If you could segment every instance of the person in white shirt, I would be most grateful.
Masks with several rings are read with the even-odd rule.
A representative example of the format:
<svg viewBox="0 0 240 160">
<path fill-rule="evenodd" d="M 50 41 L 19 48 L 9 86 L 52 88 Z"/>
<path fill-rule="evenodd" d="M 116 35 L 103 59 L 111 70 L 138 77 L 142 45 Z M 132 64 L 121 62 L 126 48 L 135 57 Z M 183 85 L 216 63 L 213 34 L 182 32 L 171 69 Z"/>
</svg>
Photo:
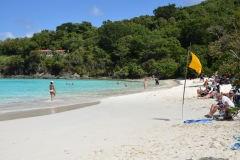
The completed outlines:
<svg viewBox="0 0 240 160">
<path fill-rule="evenodd" d="M 215 104 L 212 105 L 210 109 L 210 112 L 206 115 L 205 116 L 205 117 L 210 118 L 212 118 L 213 114 L 219 109 L 224 112 L 229 108 L 231 107 L 235 107 L 234 103 L 226 96 L 221 95 L 223 94 L 218 94 L 217 97 L 218 102 L 222 102 L 221 103 Z"/>
</svg>

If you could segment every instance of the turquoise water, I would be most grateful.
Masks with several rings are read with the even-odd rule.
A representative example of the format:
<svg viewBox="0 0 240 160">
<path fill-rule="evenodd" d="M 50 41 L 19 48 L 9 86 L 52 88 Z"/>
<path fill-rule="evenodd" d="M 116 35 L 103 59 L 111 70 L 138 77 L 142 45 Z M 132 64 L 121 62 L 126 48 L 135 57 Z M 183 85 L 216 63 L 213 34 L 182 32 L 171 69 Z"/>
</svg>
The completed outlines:
<svg viewBox="0 0 240 160">
<path fill-rule="evenodd" d="M 89 102 L 98 101 L 105 97 L 116 96 L 126 94 L 141 92 L 143 91 L 142 81 L 128 81 L 106 80 L 79 80 L 57 79 L 53 79 L 54 83 L 57 94 L 53 101 L 50 100 L 49 86 L 51 79 L 0 79 L 0 113 L 3 113 L 16 111 L 31 110 L 42 108 L 47 108 L 64 106 L 83 103 Z M 148 81 L 148 90 L 152 90 L 156 89 L 154 81 Z M 165 83 L 161 80 L 158 88 L 164 87 Z M 70 81 L 74 85 L 67 85 Z M 126 88 L 124 84 L 128 84 Z"/>
</svg>

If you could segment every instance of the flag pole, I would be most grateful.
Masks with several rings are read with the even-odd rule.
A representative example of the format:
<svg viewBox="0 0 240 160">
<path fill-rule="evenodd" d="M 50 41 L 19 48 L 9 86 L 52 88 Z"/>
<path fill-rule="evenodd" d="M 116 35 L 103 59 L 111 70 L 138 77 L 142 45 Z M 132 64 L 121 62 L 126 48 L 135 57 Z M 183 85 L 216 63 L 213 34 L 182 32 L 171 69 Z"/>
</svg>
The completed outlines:
<svg viewBox="0 0 240 160">
<path fill-rule="evenodd" d="M 185 79 L 184 86 L 183 95 L 182 108 L 182 120 L 183 118 L 183 107 L 184 101 L 185 89 L 186 83 L 186 79 L 188 68 L 188 61 L 189 57 L 188 59 L 189 55 L 189 51 L 188 49 L 187 61 L 186 66 Z M 191 42 L 190 45 L 191 47 Z"/>
</svg>

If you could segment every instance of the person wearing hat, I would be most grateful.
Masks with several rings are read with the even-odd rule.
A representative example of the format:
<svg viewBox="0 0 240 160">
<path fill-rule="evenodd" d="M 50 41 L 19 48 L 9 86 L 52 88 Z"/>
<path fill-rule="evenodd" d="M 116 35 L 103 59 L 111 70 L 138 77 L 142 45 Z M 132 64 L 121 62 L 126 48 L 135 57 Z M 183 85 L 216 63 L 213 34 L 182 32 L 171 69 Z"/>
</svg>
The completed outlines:
<svg viewBox="0 0 240 160">
<path fill-rule="evenodd" d="M 53 99 L 56 95 L 56 91 L 52 80 L 50 83 L 50 92 L 51 100 L 53 100 Z"/>
<path fill-rule="evenodd" d="M 219 109 L 224 112 L 230 107 L 234 107 L 235 106 L 233 102 L 226 96 L 221 95 L 223 94 L 218 94 L 217 97 L 218 102 L 222 102 L 221 103 L 215 104 L 212 105 L 210 109 L 210 112 L 206 115 L 205 116 L 205 117 L 210 118 L 212 118 L 213 114 Z"/>
</svg>

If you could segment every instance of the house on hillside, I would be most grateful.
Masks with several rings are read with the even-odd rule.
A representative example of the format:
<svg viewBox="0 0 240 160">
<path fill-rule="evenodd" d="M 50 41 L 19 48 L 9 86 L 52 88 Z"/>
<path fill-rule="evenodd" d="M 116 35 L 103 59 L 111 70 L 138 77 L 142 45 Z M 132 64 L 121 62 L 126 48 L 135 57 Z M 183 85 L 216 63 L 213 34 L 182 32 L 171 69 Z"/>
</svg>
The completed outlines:
<svg viewBox="0 0 240 160">
<path fill-rule="evenodd" d="M 56 51 L 48 50 L 40 50 L 40 52 L 41 52 L 47 57 L 51 57 L 55 54 L 54 53 L 60 54 L 64 54 L 67 52 L 64 50 L 54 50 Z"/>
</svg>

